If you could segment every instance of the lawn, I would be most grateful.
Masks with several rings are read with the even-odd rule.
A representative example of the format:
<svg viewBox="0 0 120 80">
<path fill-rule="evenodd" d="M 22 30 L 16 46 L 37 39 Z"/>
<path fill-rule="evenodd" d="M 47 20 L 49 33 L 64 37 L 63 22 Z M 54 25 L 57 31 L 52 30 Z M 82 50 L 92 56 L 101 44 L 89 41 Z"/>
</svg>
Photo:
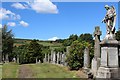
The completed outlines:
<svg viewBox="0 0 120 80">
<path fill-rule="evenodd" d="M 2 78 L 17 78 L 18 74 L 19 65 L 15 63 L 5 63 L 7 64 L 3 64 L 2 73 Z"/>
<path fill-rule="evenodd" d="M 0 80 L 2 77 L 2 64 L 0 64 Z"/>
<path fill-rule="evenodd" d="M 47 64 L 38 64 L 34 65 L 34 64 L 29 65 L 34 72 L 35 70 L 35 74 L 37 74 L 33 76 L 36 78 L 76 78 L 76 71 L 70 71 L 66 68 L 68 67 L 58 66 L 60 65 L 49 64 L 45 63 Z"/>
<path fill-rule="evenodd" d="M 4 64 L 3 67 L 3 73 L 2 77 L 5 78 L 19 78 L 17 77 L 21 74 L 19 74 L 19 71 L 21 68 L 22 65 L 22 69 L 29 68 L 29 70 L 32 70 L 29 72 L 32 72 L 32 76 L 30 77 L 35 78 L 76 78 L 77 76 L 76 75 L 77 71 L 70 71 L 66 68 L 68 67 L 65 67 L 57 65 L 45 63 L 41 64 L 28 64 L 20 65 L 13 63 L 6 63 L 8 64 Z M 23 73 L 26 73 L 24 71 L 26 70 L 23 70 Z M 27 71 L 28 75 L 29 75 L 29 74 Z"/>
</svg>

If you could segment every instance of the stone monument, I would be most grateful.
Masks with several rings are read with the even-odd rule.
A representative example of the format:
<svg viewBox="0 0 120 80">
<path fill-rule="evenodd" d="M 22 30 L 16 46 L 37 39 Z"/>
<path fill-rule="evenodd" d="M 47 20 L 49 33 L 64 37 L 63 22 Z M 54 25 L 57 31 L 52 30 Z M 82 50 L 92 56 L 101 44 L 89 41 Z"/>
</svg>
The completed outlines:
<svg viewBox="0 0 120 80">
<path fill-rule="evenodd" d="M 95 41 L 94 50 L 94 58 L 92 60 L 92 64 L 91 69 L 92 67 L 92 72 L 94 75 L 95 78 L 99 65 L 100 67 L 100 43 L 99 45 L 100 41 L 100 37 L 101 33 L 100 28 L 101 27 L 97 26 L 95 28 L 94 36 L 95 38 L 94 43 Z"/>
<path fill-rule="evenodd" d="M 105 18 L 103 20 L 104 24 L 105 22 L 106 24 L 107 29 L 105 38 L 101 41 L 103 42 L 100 42 L 101 50 L 101 57 L 100 66 L 97 72 L 97 74 L 96 78 L 120 78 L 120 73 L 119 66 L 120 68 L 119 63 L 120 63 L 119 58 L 119 52 L 120 54 L 119 50 L 120 46 L 119 48 L 120 43 L 116 40 L 115 39 L 115 28 L 116 18 L 116 14 L 114 6 L 109 7 L 108 5 L 105 5 L 105 7 L 107 11 Z"/>
<path fill-rule="evenodd" d="M 88 69 L 90 66 L 90 59 L 89 52 L 89 48 L 87 46 L 84 51 L 84 69 L 87 70 L 88 70 Z"/>
</svg>

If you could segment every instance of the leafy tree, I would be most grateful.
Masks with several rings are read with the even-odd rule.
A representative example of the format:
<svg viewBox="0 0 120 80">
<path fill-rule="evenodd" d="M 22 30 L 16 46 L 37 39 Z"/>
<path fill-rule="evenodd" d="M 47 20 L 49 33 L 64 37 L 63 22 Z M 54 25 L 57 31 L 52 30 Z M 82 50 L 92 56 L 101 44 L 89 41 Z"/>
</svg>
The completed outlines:
<svg viewBox="0 0 120 80">
<path fill-rule="evenodd" d="M 2 29 L 2 51 L 3 59 L 6 60 L 8 59 L 6 57 L 8 56 L 9 57 L 9 61 L 11 61 L 13 57 L 11 54 L 13 49 L 13 45 L 14 41 L 13 37 L 12 30 L 9 30 L 8 32 L 7 25 L 4 25 Z"/>
<path fill-rule="evenodd" d="M 116 32 L 116 38 L 119 42 L 120 41 L 120 30 Z"/>
<path fill-rule="evenodd" d="M 77 40 L 75 41 L 71 44 L 69 51 L 70 49 L 68 56 L 67 54 L 67 59 L 68 65 L 72 71 L 74 68 L 74 70 L 78 70 L 79 68 L 83 66 L 83 49 L 84 47 L 82 43 Z"/>
<path fill-rule="evenodd" d="M 78 37 L 75 33 L 75 35 L 73 34 L 69 36 L 69 38 L 64 40 L 63 42 L 63 46 L 69 46 L 73 43 L 72 42 L 78 39 Z"/>
<path fill-rule="evenodd" d="M 91 43 L 93 45 L 94 42 L 93 39 L 92 35 L 88 33 L 84 33 L 86 34 L 81 34 L 78 39 L 80 42 L 83 41 Z"/>
<path fill-rule="evenodd" d="M 38 58 L 42 61 L 40 62 L 43 62 L 43 56 L 42 51 L 43 45 L 38 44 L 36 40 L 32 40 L 29 45 L 28 48 L 28 53 L 25 55 L 29 58 L 27 59 L 29 63 L 34 62 L 35 62 L 36 58 Z"/>
</svg>

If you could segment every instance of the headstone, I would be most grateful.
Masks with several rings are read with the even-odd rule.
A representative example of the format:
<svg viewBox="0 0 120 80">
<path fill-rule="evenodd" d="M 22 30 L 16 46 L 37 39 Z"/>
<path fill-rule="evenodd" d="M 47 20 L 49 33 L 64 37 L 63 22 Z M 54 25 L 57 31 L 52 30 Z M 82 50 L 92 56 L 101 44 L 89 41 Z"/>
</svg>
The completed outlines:
<svg viewBox="0 0 120 80">
<path fill-rule="evenodd" d="M 49 62 L 50 57 L 49 59 L 49 53 L 48 56 L 48 64 Z"/>
<path fill-rule="evenodd" d="M 36 65 L 38 62 L 36 57 L 36 59 Z"/>
<path fill-rule="evenodd" d="M 54 50 L 53 55 L 53 64 L 55 64 L 56 60 L 56 55 Z"/>
<path fill-rule="evenodd" d="M 45 55 L 44 62 L 48 61 L 47 60 L 46 61 L 47 57 L 45 53 Z"/>
<path fill-rule="evenodd" d="M 63 52 L 62 57 L 62 65 L 64 65 L 65 61 L 65 54 Z"/>
<path fill-rule="evenodd" d="M 90 59 L 89 52 L 89 48 L 87 46 L 84 51 L 84 69 L 88 69 L 90 66 Z"/>
<path fill-rule="evenodd" d="M 99 45 L 100 41 L 100 37 L 101 33 L 100 28 L 101 27 L 97 26 L 95 28 L 94 35 L 95 39 L 94 43 L 95 41 L 94 50 L 94 58 L 92 60 L 92 67 L 91 65 L 92 70 L 91 68 L 93 75 L 94 73 L 94 77 L 95 77 L 99 66 L 100 66 L 100 43 Z"/>
<path fill-rule="evenodd" d="M 59 64 L 59 51 L 57 54 L 57 64 Z"/>
<path fill-rule="evenodd" d="M 8 54 L 6 54 L 5 57 L 5 62 L 9 62 Z"/>
<path fill-rule="evenodd" d="M 19 55 L 17 55 L 17 62 L 19 65 Z"/>
</svg>

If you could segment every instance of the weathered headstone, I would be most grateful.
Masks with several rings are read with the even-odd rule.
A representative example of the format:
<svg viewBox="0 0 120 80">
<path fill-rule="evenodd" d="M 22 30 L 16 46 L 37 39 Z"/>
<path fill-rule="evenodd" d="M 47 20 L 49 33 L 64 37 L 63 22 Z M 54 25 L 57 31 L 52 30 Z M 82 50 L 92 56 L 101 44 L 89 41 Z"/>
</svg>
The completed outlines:
<svg viewBox="0 0 120 80">
<path fill-rule="evenodd" d="M 84 51 L 84 69 L 88 69 L 90 66 L 90 59 L 89 52 L 89 48 L 87 46 Z"/>
<path fill-rule="evenodd" d="M 59 64 L 59 51 L 57 54 L 57 64 Z"/>
<path fill-rule="evenodd" d="M 53 64 L 55 64 L 56 60 L 56 55 L 54 50 L 53 55 Z"/>
<path fill-rule="evenodd" d="M 49 62 L 50 58 L 49 57 L 50 57 L 48 53 L 48 62 L 49 64 L 50 60 Z"/>
<path fill-rule="evenodd" d="M 47 57 L 45 53 L 44 62 L 48 61 L 47 60 L 46 61 Z"/>
</svg>

